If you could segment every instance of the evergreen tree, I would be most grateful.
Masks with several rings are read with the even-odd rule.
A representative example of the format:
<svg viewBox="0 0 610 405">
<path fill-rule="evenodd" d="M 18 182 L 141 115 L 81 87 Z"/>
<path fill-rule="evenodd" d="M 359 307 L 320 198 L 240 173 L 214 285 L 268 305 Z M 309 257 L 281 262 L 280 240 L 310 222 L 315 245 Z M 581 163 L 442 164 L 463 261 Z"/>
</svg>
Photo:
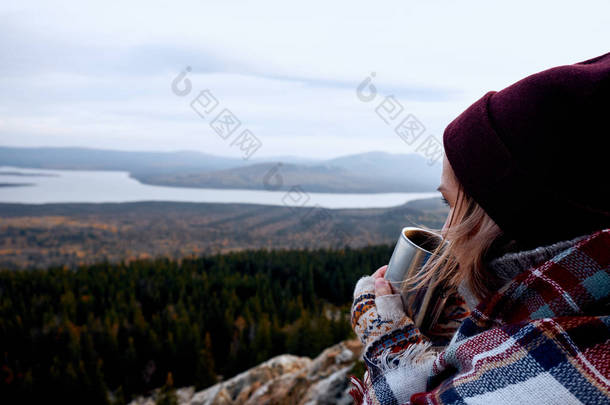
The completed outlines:
<svg viewBox="0 0 610 405">
<path fill-rule="evenodd" d="M 205 388 L 216 383 L 217 379 L 214 370 L 214 360 L 212 355 L 213 351 L 212 346 L 210 333 L 206 332 L 204 344 L 204 347 L 200 350 L 197 365 L 195 379 L 195 388 L 198 390 Z"/>
<path fill-rule="evenodd" d="M 59 402 L 64 403 L 126 403 L 156 387 L 166 386 L 171 372 L 171 385 L 205 387 L 217 382 L 217 377 L 228 378 L 275 355 L 286 353 L 314 356 L 328 346 L 352 335 L 349 319 L 352 289 L 358 279 L 389 259 L 392 252 L 391 245 L 341 250 L 245 251 L 176 261 L 165 259 L 143 260 L 114 264 L 106 262 L 70 270 L 62 267 L 45 270 L 0 271 L 0 395 L 3 403 Z"/>
<path fill-rule="evenodd" d="M 156 405 L 178 405 L 178 400 L 175 389 L 173 386 L 173 381 L 172 372 L 168 372 L 165 384 L 160 390 L 156 401 Z"/>
</svg>

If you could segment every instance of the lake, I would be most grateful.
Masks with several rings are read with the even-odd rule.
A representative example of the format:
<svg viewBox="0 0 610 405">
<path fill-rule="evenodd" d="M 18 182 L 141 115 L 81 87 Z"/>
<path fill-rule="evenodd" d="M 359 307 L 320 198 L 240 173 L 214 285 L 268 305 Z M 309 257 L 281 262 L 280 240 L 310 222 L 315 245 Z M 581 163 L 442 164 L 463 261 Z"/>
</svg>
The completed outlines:
<svg viewBox="0 0 610 405">
<path fill-rule="evenodd" d="M 248 203 L 270 205 L 303 206 L 320 206 L 328 208 L 360 208 L 397 206 L 412 200 L 441 196 L 439 192 L 417 193 L 386 193 L 364 194 L 328 193 L 313 193 L 306 190 L 292 192 L 259 190 L 188 188 L 160 186 L 143 184 L 130 177 L 128 172 L 116 171 L 100 171 L 54 170 L 0 166 L 0 202 L 36 204 L 51 203 L 113 203 L 143 201 L 162 201 L 220 203 Z"/>
</svg>

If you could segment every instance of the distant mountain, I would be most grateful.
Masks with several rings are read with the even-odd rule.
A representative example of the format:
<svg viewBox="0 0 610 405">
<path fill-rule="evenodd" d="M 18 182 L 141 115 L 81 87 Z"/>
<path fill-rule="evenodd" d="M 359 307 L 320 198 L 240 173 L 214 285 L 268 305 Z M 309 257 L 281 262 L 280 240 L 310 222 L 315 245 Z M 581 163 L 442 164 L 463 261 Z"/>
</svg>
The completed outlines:
<svg viewBox="0 0 610 405">
<path fill-rule="evenodd" d="M 256 163 L 275 162 L 283 162 L 295 164 L 312 165 L 319 165 L 324 163 L 326 161 L 324 159 L 312 158 L 298 156 L 288 155 L 279 155 L 281 156 L 265 157 L 256 158 L 258 157 L 253 157 L 249 160 L 250 164 Z"/>
<path fill-rule="evenodd" d="M 363 193 L 402 192 L 420 192 L 433 191 L 439 183 L 441 170 L 440 165 L 429 166 L 425 158 L 417 154 L 393 154 L 382 152 L 371 152 L 345 156 L 327 160 L 312 159 L 290 156 L 254 159 L 250 162 L 235 158 L 221 157 L 198 152 L 136 152 L 75 148 L 18 148 L 0 147 L 0 165 L 36 168 L 94 170 L 121 170 L 130 172 L 132 177 L 144 183 L 177 187 L 219 188 L 226 189 L 269 189 L 286 190 L 297 185 L 310 192 Z M 281 185 L 277 184 L 281 177 Z"/>
<path fill-rule="evenodd" d="M 409 192 L 424 192 L 433 190 L 435 184 L 431 181 L 427 184 L 416 176 L 384 177 L 376 176 L 374 172 L 362 173 L 351 171 L 339 166 L 321 165 L 300 165 L 285 163 L 261 163 L 248 166 L 210 172 L 179 174 L 133 176 L 143 183 L 183 187 L 259 189 L 280 190 L 287 190 L 296 185 L 309 192 L 358 193 Z M 436 176 L 437 183 L 440 176 Z"/>
<path fill-rule="evenodd" d="M 440 163 L 433 165 L 429 165 L 425 158 L 418 154 L 393 154 L 382 152 L 370 152 L 366 153 L 344 156 L 329 160 L 327 163 L 333 165 L 338 166 L 355 174 L 364 178 L 387 179 L 391 179 L 400 184 L 405 182 L 418 184 L 423 187 L 428 187 L 433 184 L 435 189 L 440 180 L 441 168 Z"/>
<path fill-rule="evenodd" d="M 210 171 L 242 166 L 246 164 L 242 159 L 222 157 L 192 151 L 160 152 L 122 151 L 71 147 L 67 148 L 44 147 L 36 148 L 0 147 L 0 165 L 22 167 L 53 169 L 88 170 L 115 170 L 128 171 L 132 173 L 161 174 L 192 171 Z"/>
</svg>

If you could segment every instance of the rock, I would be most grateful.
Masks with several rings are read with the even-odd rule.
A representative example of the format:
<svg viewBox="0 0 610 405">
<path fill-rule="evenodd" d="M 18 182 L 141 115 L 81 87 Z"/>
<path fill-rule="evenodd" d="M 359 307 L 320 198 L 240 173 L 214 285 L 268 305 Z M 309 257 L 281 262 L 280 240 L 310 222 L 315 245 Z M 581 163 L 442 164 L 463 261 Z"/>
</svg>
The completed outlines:
<svg viewBox="0 0 610 405">
<path fill-rule="evenodd" d="M 180 405 L 297 405 L 334 404 L 345 405 L 353 403 L 348 393 L 350 388 L 348 375 L 355 362 L 361 357 L 362 345 L 358 339 L 344 341 L 328 348 L 314 359 L 289 355 L 277 356 L 226 381 L 217 384 L 195 394 L 192 388 L 184 388 L 177 390 Z M 140 402 L 133 401 L 130 405 L 148 405 L 155 402 L 141 402 L 146 400 L 139 397 Z"/>
<path fill-rule="evenodd" d="M 224 382 L 219 383 L 203 391 L 195 393 L 188 405 L 205 405 L 220 404 L 224 405 L 243 404 L 265 383 L 269 381 L 274 381 L 284 375 L 289 375 L 304 369 L 313 361 L 309 358 L 290 355 L 281 355 L 275 357 Z"/>
<path fill-rule="evenodd" d="M 178 399 L 178 404 L 184 404 L 189 403 L 194 394 L 194 387 L 185 387 L 183 388 L 176 389 L 176 395 Z M 153 397 L 138 397 L 128 405 L 155 405 L 156 399 L 153 395 Z"/>
<path fill-rule="evenodd" d="M 351 388 L 348 379 L 348 374 L 352 367 L 352 365 L 348 365 L 314 384 L 308 389 L 304 398 L 300 403 L 304 405 L 313 405 L 317 404 L 324 405 L 347 405 L 353 403 L 353 399 L 348 393 Z"/>
</svg>

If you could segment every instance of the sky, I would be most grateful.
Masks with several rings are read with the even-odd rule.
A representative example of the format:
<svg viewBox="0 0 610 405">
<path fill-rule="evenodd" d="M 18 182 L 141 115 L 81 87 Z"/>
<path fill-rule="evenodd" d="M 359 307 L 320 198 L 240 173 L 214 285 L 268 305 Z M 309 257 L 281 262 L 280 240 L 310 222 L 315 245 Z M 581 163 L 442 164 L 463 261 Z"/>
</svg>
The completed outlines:
<svg viewBox="0 0 610 405">
<path fill-rule="evenodd" d="M 370 151 L 416 153 L 426 138 L 441 141 L 444 127 L 488 90 L 499 90 L 528 75 L 558 65 L 574 63 L 608 52 L 610 33 L 610 1 L 530 1 L 493 2 L 487 1 L 283 1 L 36 1 L 0 3 L 0 146 L 79 146 L 110 149 L 161 151 L 190 150 L 242 158 L 245 153 L 234 140 L 246 131 L 256 139 L 256 157 L 286 155 L 325 158 Z M 416 117 L 420 130 L 407 141 L 396 134 L 395 127 L 408 117 Z M 215 118 L 227 109 L 240 124 L 233 133 L 213 128 Z M 211 104 L 199 104 L 199 115 L 190 103 L 201 98 L 202 90 Z"/>
</svg>

